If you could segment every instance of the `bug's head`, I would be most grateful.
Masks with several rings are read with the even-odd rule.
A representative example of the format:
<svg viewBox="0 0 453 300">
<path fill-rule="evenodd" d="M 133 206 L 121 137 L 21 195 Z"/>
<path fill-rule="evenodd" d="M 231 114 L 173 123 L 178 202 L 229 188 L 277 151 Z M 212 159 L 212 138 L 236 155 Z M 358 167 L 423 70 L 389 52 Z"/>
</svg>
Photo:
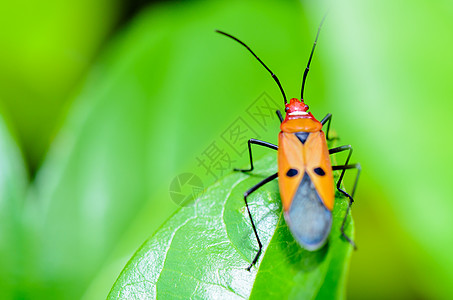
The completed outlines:
<svg viewBox="0 0 453 300">
<path fill-rule="evenodd" d="M 290 133 L 303 131 L 308 132 L 314 132 L 318 131 L 322 129 L 322 124 L 314 118 L 314 116 L 308 111 L 309 107 L 303 101 L 296 98 L 292 98 L 289 103 L 285 104 L 285 108 L 286 116 L 282 123 L 280 127 L 282 132 L 286 132 Z"/>
<path fill-rule="evenodd" d="M 305 104 L 303 100 L 300 100 L 300 101 L 296 98 L 292 98 L 289 103 L 285 104 L 286 119 L 291 119 L 308 118 L 312 117 L 311 113 L 307 112 L 309 108 L 309 106 Z"/>
</svg>

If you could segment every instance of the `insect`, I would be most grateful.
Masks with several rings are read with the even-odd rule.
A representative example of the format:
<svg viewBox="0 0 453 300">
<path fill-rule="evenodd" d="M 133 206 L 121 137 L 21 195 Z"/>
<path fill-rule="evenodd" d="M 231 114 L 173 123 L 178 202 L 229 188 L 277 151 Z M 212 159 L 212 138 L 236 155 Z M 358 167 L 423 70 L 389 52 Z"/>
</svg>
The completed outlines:
<svg viewBox="0 0 453 300">
<path fill-rule="evenodd" d="M 302 247 L 310 251 L 315 251 L 321 248 L 326 242 L 330 232 L 332 223 L 332 212 L 334 204 L 334 184 L 333 171 L 342 170 L 335 188 L 349 199 L 348 207 L 341 226 L 341 233 L 348 242 L 356 249 L 355 243 L 344 233 L 345 222 L 352 203 L 361 169 L 360 164 L 348 164 L 354 149 L 349 145 L 328 149 L 326 140 L 330 140 L 329 133 L 332 114 L 327 114 L 320 122 L 308 111 L 309 107 L 305 104 L 303 94 L 307 76 L 320 31 L 325 19 L 325 15 L 320 23 L 314 43 L 303 75 L 300 100 L 294 97 L 288 103 L 282 86 L 277 77 L 247 45 L 235 37 L 222 31 L 216 31 L 234 40 L 244 46 L 261 64 L 271 75 L 277 84 L 283 96 L 286 115 L 284 119 L 278 109 L 276 113 L 281 123 L 278 141 L 278 146 L 267 142 L 255 139 L 248 140 L 248 146 L 250 162 L 250 169 L 234 169 L 235 171 L 248 172 L 253 171 L 252 145 L 257 145 L 273 149 L 278 151 L 278 172 L 266 178 L 245 192 L 244 199 L 247 210 L 259 248 L 252 262 L 246 270 L 250 270 L 256 263 L 262 251 L 262 245 L 247 202 L 247 197 L 262 186 L 279 177 L 279 187 L 285 220 L 293 236 Z M 351 195 L 341 188 L 341 184 L 347 169 L 358 169 Z M 329 155 L 337 153 L 348 150 L 348 154 L 344 164 L 332 166 Z M 326 136 L 322 129 L 327 122 Z"/>
</svg>

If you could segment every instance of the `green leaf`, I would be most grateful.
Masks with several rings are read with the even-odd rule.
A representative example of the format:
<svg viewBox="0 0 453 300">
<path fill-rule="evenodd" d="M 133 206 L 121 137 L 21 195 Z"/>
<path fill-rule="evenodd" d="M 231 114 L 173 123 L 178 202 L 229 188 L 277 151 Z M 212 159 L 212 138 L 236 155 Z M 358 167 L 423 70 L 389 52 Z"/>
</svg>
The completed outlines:
<svg viewBox="0 0 453 300">
<path fill-rule="evenodd" d="M 352 248 L 350 244 L 341 237 L 340 228 L 347 206 L 347 200 L 337 192 L 333 215 L 333 224 L 328 244 L 318 251 L 310 252 L 301 248 L 291 235 L 283 217 L 277 179 L 273 181 L 250 196 L 249 205 L 263 245 L 263 252 L 257 264 L 250 272 L 246 270 L 257 250 L 257 244 L 248 218 L 243 199 L 243 194 L 247 189 L 275 171 L 276 162 L 275 155 L 264 158 L 256 163 L 256 170 L 252 174 L 232 173 L 209 188 L 192 204 L 181 208 L 140 248 L 125 267 L 109 294 L 109 299 L 134 299 L 164 297 L 197 298 L 252 298 L 261 299 L 265 297 L 303 299 L 338 299 L 344 297 L 345 277 Z M 346 230 L 349 236 L 353 235 L 353 222 L 348 216 Z"/>
</svg>

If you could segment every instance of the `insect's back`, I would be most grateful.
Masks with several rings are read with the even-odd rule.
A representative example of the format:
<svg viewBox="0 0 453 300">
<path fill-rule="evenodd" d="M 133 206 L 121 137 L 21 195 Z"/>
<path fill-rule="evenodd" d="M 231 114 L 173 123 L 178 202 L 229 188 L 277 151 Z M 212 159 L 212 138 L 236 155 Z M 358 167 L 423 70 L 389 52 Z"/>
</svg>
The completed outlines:
<svg viewBox="0 0 453 300">
<path fill-rule="evenodd" d="M 287 124 L 282 124 L 282 131 L 279 135 L 278 172 L 280 192 L 286 221 L 295 239 L 305 248 L 309 250 L 317 250 L 325 243 L 330 231 L 332 220 L 332 212 L 334 201 L 333 175 L 325 136 L 318 121 L 310 119 L 289 120 L 296 125 L 304 124 L 303 128 L 310 131 L 294 131 L 298 126 L 288 128 Z"/>
</svg>

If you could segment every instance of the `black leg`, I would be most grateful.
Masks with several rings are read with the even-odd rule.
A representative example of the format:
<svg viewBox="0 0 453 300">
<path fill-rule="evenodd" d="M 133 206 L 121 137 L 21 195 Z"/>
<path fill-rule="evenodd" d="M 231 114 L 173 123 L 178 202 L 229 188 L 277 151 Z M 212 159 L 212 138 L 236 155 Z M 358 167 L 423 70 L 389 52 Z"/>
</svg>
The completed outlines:
<svg viewBox="0 0 453 300">
<path fill-rule="evenodd" d="M 276 173 L 272 175 L 263 180 L 254 186 L 244 193 L 244 200 L 252 226 L 254 232 L 258 243 L 259 249 L 251 264 L 247 267 L 247 270 L 250 271 L 251 267 L 256 264 L 257 261 L 262 250 L 262 244 L 260 240 L 250 211 L 247 200 L 247 197 L 252 193 L 267 183 L 278 177 L 278 173 Z"/>
<path fill-rule="evenodd" d="M 329 113 L 319 122 L 323 125 L 332 118 L 332 114 Z"/>
<path fill-rule="evenodd" d="M 353 150 L 351 145 L 346 145 L 338 147 L 330 149 L 329 150 L 329 154 L 333 154 L 349 150 L 349 152 L 345 162 L 343 165 L 347 165 L 352 155 Z M 340 185 L 343 179 L 346 169 L 342 169 L 342 172 L 338 181 L 337 186 Z M 355 191 L 355 186 L 354 189 Z"/>
<path fill-rule="evenodd" d="M 276 110 L 276 113 L 281 123 L 283 122 L 283 118 L 281 113 L 280 110 Z"/>
<path fill-rule="evenodd" d="M 350 145 L 345 145 L 335 148 L 329 149 L 329 154 L 339 153 L 340 152 L 349 150 L 349 152 L 344 165 L 336 166 L 332 166 L 332 171 L 340 170 L 342 171 L 339 179 L 336 184 L 336 189 L 349 199 L 349 202 L 347 210 L 341 226 L 341 233 L 350 244 L 357 250 L 355 243 L 344 233 L 344 228 L 347 216 L 349 212 L 351 206 L 354 201 L 353 199 L 356 189 L 361 169 L 360 164 L 348 165 L 350 159 L 352 155 L 353 149 Z M 341 188 L 341 184 L 343 180 L 345 173 L 347 169 L 356 169 L 358 170 L 352 191 L 351 195 L 349 194 Z"/>
<path fill-rule="evenodd" d="M 251 167 L 248 169 L 241 169 L 235 168 L 234 171 L 249 172 L 253 170 L 254 169 L 252 155 L 251 144 L 254 144 L 262 146 L 276 150 L 278 150 L 278 146 L 275 145 L 267 142 L 255 139 L 251 139 L 249 140 L 248 141 L 248 147 L 249 151 L 250 163 Z"/>
<path fill-rule="evenodd" d="M 361 172 L 361 166 L 359 163 L 355 163 L 357 164 L 338 166 L 334 166 L 331 168 L 335 171 L 336 170 L 343 170 L 343 173 L 345 170 L 352 169 L 357 169 L 357 173 L 356 178 L 354 182 L 353 188 L 352 190 L 351 197 L 354 197 L 356 189 L 358 184 L 358 180 Z M 340 179 L 337 183 L 337 188 L 341 183 Z"/>
<path fill-rule="evenodd" d="M 357 173 L 352 193 L 352 196 L 350 195 L 340 187 L 341 183 L 341 177 L 338 181 L 336 186 L 338 191 L 345 195 L 349 200 L 348 206 L 341 227 L 341 232 L 343 236 L 354 248 L 356 250 L 357 248 L 354 242 L 345 234 L 344 229 L 345 223 L 350 209 L 353 202 L 354 202 L 353 198 L 357 185 L 359 177 L 361 171 L 361 167 L 360 164 L 351 164 L 353 165 L 334 166 L 333 165 L 332 170 L 342 170 L 342 174 L 348 169 L 357 169 Z"/>
<path fill-rule="evenodd" d="M 338 139 L 337 137 L 333 138 L 330 138 L 329 135 L 330 131 L 330 127 L 332 116 L 332 114 L 328 113 L 321 121 L 320 123 L 323 125 L 327 122 L 328 122 L 327 126 L 326 135 L 326 139 L 330 141 L 330 140 L 334 140 Z"/>
</svg>

